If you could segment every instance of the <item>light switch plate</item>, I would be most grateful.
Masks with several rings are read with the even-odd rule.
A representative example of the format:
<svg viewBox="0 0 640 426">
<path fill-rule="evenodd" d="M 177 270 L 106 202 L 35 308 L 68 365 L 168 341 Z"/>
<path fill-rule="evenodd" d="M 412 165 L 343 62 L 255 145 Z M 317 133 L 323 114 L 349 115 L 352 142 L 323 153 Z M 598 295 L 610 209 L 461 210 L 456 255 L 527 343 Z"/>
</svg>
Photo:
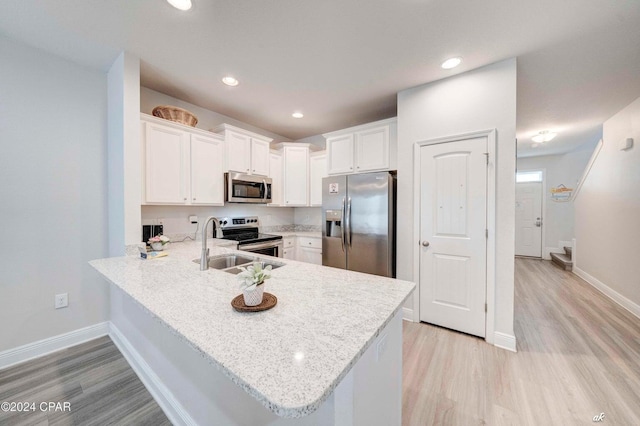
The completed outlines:
<svg viewBox="0 0 640 426">
<path fill-rule="evenodd" d="M 68 306 L 68 293 L 64 293 L 60 294 L 56 294 L 55 297 L 55 309 L 57 309 L 64 308 Z"/>
</svg>

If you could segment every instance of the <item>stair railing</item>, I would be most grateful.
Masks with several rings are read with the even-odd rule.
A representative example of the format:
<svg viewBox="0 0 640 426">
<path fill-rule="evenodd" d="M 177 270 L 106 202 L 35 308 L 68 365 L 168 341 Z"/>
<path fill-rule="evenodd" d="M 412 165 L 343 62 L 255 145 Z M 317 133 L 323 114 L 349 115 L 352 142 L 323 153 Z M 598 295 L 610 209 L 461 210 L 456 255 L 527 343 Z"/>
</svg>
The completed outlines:
<svg viewBox="0 0 640 426">
<path fill-rule="evenodd" d="M 604 140 L 600 139 L 596 146 L 588 163 L 579 181 L 575 190 L 572 195 L 571 201 L 575 201 L 579 193 L 581 188 L 586 180 L 589 174 L 591 169 L 597 158 L 602 148 Z"/>
</svg>

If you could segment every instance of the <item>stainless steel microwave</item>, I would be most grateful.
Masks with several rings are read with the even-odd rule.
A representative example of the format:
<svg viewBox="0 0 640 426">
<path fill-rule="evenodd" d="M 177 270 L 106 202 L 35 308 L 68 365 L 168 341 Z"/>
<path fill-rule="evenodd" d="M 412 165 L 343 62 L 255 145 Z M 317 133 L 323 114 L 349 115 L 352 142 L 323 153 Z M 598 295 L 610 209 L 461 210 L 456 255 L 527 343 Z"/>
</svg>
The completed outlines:
<svg viewBox="0 0 640 426">
<path fill-rule="evenodd" d="M 243 174 L 234 172 L 225 173 L 225 201 L 232 203 L 252 203 L 267 204 L 272 202 L 272 179 L 267 177 Z"/>
</svg>

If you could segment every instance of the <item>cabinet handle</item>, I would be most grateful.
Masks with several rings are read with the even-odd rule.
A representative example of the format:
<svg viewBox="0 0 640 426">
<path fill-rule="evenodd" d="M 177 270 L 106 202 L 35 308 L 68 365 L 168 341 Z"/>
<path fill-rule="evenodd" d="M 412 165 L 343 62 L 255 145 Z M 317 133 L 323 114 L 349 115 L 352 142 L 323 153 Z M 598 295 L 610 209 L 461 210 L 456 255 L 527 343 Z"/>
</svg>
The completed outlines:
<svg viewBox="0 0 640 426">
<path fill-rule="evenodd" d="M 185 197 L 184 200 L 185 201 L 188 199 Z"/>
<path fill-rule="evenodd" d="M 193 198 L 193 201 L 196 201 L 196 198 Z"/>
</svg>

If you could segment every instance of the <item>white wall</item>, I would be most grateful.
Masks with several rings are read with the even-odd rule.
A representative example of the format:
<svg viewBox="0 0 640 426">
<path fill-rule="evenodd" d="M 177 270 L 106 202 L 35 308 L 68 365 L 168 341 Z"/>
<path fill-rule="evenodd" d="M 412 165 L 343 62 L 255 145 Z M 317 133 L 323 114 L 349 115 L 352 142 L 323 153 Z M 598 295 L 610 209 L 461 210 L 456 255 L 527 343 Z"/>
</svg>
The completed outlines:
<svg viewBox="0 0 640 426">
<path fill-rule="evenodd" d="M 322 218 L 322 207 L 300 207 L 294 209 L 294 224 L 299 225 L 304 225 L 321 226 Z"/>
<path fill-rule="evenodd" d="M 497 129 L 497 201 L 496 262 L 495 331 L 513 336 L 514 262 L 515 168 L 516 81 L 516 59 L 510 59 L 439 81 L 403 91 L 398 94 L 398 235 L 397 259 L 398 278 L 417 282 L 418 277 L 413 276 L 413 254 L 419 229 L 414 229 L 413 208 L 414 204 L 413 161 L 414 144 L 419 141 L 482 130 Z M 415 308 L 417 304 L 410 301 L 407 307 Z"/>
<path fill-rule="evenodd" d="M 108 320 L 109 298 L 108 286 L 88 264 L 89 260 L 107 256 L 106 142 L 107 88 L 106 76 L 0 36 L 0 138 L 2 145 L 0 160 L 0 215 L 2 242 L 0 253 L 0 325 L 0 351 Z M 54 310 L 54 294 L 69 293 L 69 308 Z"/>
<path fill-rule="evenodd" d="M 142 224 L 164 224 L 164 234 L 168 235 L 175 234 L 193 234 L 197 227 L 187 220 L 190 215 L 197 215 L 200 225 L 204 226 L 204 221 L 208 216 L 229 217 L 258 216 L 260 226 L 269 226 L 290 225 L 294 223 L 294 209 L 285 207 L 254 206 L 246 204 L 228 204 L 223 207 L 215 207 L 165 206 L 142 206 Z M 203 228 L 199 227 L 198 236 Z M 208 232 L 211 233 L 211 224 Z"/>
<path fill-rule="evenodd" d="M 140 111 L 147 114 L 151 115 L 154 108 L 160 105 L 173 105 L 188 110 L 197 116 L 198 120 L 196 127 L 207 131 L 212 129 L 221 124 L 225 123 L 258 133 L 274 139 L 273 143 L 285 141 L 290 141 L 286 137 L 268 131 L 252 125 L 195 105 L 145 87 L 140 87 Z"/>
<path fill-rule="evenodd" d="M 564 154 L 521 158 L 517 159 L 517 170 L 546 170 L 546 181 L 543 190 L 543 196 L 545 200 L 546 208 L 543 214 L 543 218 L 546 247 L 543 247 L 543 257 L 549 258 L 548 252 L 562 252 L 562 242 L 570 242 L 574 237 L 574 202 L 554 202 L 551 197 L 551 189 L 563 184 L 567 187 L 575 189 L 580 178 L 593 152 L 595 145 L 598 140 L 582 145 L 579 149 Z"/>
<path fill-rule="evenodd" d="M 575 232 L 577 251 L 577 267 L 635 304 L 640 313 L 640 263 L 638 259 L 640 249 L 640 145 L 640 97 L 603 124 L 603 146 L 575 202 Z M 635 145 L 630 151 L 620 151 L 617 144 L 625 138 L 633 138 Z"/>
</svg>

